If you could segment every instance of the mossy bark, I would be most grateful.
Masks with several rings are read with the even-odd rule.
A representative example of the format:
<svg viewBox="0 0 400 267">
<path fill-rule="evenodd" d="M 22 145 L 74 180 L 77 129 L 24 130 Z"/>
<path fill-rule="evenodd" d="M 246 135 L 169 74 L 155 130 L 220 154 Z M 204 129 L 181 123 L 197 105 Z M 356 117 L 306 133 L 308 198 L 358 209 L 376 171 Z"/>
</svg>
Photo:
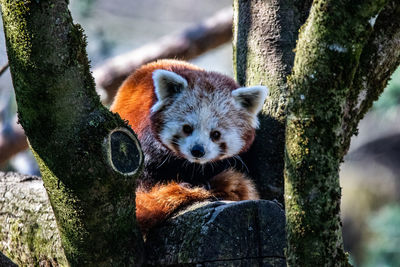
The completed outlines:
<svg viewBox="0 0 400 267">
<path fill-rule="evenodd" d="M 345 107 L 345 114 L 343 126 L 344 140 L 344 152 L 346 152 L 350 146 L 350 141 L 353 134 L 357 134 L 357 125 L 371 107 L 374 101 L 376 101 L 386 86 L 392 74 L 400 64 L 400 3 L 396 0 L 390 0 L 377 16 L 370 18 L 370 24 L 373 30 L 361 54 L 359 64 L 352 83 L 352 88 L 349 93 Z"/>
<path fill-rule="evenodd" d="M 340 220 L 340 203 L 339 166 L 345 152 L 343 126 L 345 114 L 345 107 L 355 74 L 360 61 L 360 56 L 372 31 L 369 21 L 383 8 L 387 1 L 378 0 L 357 2 L 351 1 L 331 1 L 322 0 L 313 2 L 308 20 L 301 30 L 297 44 L 295 62 L 292 74 L 288 81 L 290 90 L 289 101 L 289 115 L 287 121 L 285 167 L 285 196 L 288 244 L 287 255 L 288 264 L 292 266 L 345 266 L 349 264 L 343 249 Z"/>
<path fill-rule="evenodd" d="M 234 59 L 236 80 L 243 85 L 263 84 L 270 88 L 270 97 L 265 105 L 260 118 L 261 125 L 251 152 L 255 157 L 246 159 L 252 175 L 255 179 L 263 198 L 282 198 L 284 165 L 285 161 L 285 202 L 287 214 L 288 264 L 292 266 L 332 266 L 349 265 L 342 244 L 339 212 L 340 202 L 340 187 L 338 177 L 339 165 L 348 149 L 351 137 L 357 130 L 358 122 L 383 90 L 391 74 L 400 63 L 400 3 L 396 1 L 296 1 L 248 1 L 234 0 Z M 299 26 L 307 21 L 302 27 L 296 44 Z"/>
<path fill-rule="evenodd" d="M 85 39 L 79 25 L 74 25 L 65 0 L 50 1 L 46 0 L 1 0 L 2 13 L 8 54 L 18 107 L 19 120 L 24 129 L 39 165 L 57 222 L 66 256 L 71 266 L 132 265 L 140 265 L 143 261 L 143 241 L 135 220 L 135 196 L 134 192 L 135 178 L 140 171 L 141 161 L 141 152 L 133 132 L 117 115 L 111 113 L 102 106 L 96 93 L 85 49 Z M 117 143 L 117 153 L 111 156 L 110 134 L 117 129 L 124 133 L 125 137 Z M 128 166 L 129 172 L 117 168 L 111 163 L 128 157 L 137 159 Z"/>
</svg>

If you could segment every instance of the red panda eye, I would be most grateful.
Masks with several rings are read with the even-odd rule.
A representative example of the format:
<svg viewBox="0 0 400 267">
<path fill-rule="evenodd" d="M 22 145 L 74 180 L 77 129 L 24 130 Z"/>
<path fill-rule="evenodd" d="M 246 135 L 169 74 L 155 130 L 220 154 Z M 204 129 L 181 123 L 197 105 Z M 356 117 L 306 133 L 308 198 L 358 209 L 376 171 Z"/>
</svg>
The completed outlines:
<svg viewBox="0 0 400 267">
<path fill-rule="evenodd" d="M 184 124 L 182 129 L 185 134 L 191 134 L 193 131 L 193 129 L 190 125 L 186 124 Z"/>
<path fill-rule="evenodd" d="M 210 138 L 214 141 L 216 141 L 220 139 L 221 133 L 218 131 L 212 131 L 210 134 Z"/>
</svg>

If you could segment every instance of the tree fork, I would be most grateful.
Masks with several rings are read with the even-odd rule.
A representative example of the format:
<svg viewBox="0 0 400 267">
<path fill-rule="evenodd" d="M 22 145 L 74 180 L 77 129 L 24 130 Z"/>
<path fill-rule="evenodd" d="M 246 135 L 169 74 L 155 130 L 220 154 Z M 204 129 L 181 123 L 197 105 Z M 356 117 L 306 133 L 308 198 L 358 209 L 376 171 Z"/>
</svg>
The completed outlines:
<svg viewBox="0 0 400 267">
<path fill-rule="evenodd" d="M 345 266 L 349 265 L 343 246 L 339 213 L 341 192 L 339 182 L 339 168 L 344 152 L 342 124 L 344 120 L 344 108 L 359 62 L 361 53 L 372 31 L 369 22 L 385 5 L 385 1 L 365 1 L 355 4 L 351 1 L 327 1 L 322 0 L 313 2 L 308 20 L 301 30 L 297 44 L 295 62 L 292 74 L 288 80 L 290 91 L 290 102 L 286 134 L 285 177 L 285 196 L 288 246 L 287 255 L 288 266 Z"/>
<path fill-rule="evenodd" d="M 80 25 L 74 25 L 65 0 L 45 1 L 0 0 L 8 54 L 18 107 L 19 119 L 28 137 L 32 149 L 39 164 L 45 185 L 58 225 L 65 254 L 71 266 L 140 265 L 143 261 L 143 241 L 135 220 L 135 203 L 134 184 L 142 165 L 142 153 L 134 133 L 118 115 L 113 114 L 102 106 L 96 93 L 85 49 L 86 43 Z"/>
</svg>

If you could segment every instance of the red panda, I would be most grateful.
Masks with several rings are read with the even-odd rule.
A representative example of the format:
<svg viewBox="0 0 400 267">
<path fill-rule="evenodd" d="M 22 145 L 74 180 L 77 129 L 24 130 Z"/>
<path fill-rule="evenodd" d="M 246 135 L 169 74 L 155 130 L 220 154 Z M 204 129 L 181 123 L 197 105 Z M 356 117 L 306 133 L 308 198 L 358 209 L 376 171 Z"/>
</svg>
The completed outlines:
<svg viewBox="0 0 400 267">
<path fill-rule="evenodd" d="M 131 126 L 138 136 L 145 156 L 143 172 L 138 180 L 136 195 L 136 214 L 138 223 L 144 232 L 168 217 L 178 208 L 193 202 L 209 199 L 237 200 L 258 199 L 258 193 L 252 181 L 247 178 L 243 163 L 237 155 L 247 150 L 253 142 L 258 123 L 257 114 L 261 109 L 267 94 L 267 88 L 263 86 L 245 87 L 240 88 L 234 80 L 224 75 L 214 72 L 209 72 L 186 62 L 174 60 L 160 60 L 141 67 L 128 77 L 119 89 L 110 110 L 117 113 Z"/>
</svg>

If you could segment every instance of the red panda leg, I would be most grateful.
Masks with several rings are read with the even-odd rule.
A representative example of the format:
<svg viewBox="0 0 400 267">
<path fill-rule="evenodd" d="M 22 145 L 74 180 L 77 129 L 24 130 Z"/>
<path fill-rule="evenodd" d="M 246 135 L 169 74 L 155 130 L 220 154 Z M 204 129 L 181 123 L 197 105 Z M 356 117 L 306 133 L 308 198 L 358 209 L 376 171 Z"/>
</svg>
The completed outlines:
<svg viewBox="0 0 400 267">
<path fill-rule="evenodd" d="M 254 184 L 245 174 L 230 169 L 213 177 L 210 181 L 211 193 L 216 197 L 220 199 L 227 200 L 237 201 L 242 200 L 259 199 L 259 195 L 257 190 Z"/>
<path fill-rule="evenodd" d="M 146 232 L 146 231 L 165 219 L 175 211 L 179 207 L 198 201 L 209 199 L 213 197 L 211 193 L 205 189 L 199 187 L 189 188 L 181 185 L 175 182 L 173 182 L 163 185 L 155 185 L 149 192 L 139 188 L 136 192 L 136 217 L 142 232 Z"/>
</svg>

